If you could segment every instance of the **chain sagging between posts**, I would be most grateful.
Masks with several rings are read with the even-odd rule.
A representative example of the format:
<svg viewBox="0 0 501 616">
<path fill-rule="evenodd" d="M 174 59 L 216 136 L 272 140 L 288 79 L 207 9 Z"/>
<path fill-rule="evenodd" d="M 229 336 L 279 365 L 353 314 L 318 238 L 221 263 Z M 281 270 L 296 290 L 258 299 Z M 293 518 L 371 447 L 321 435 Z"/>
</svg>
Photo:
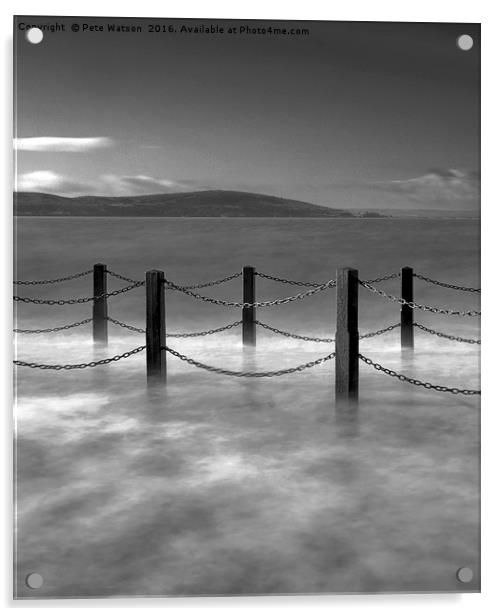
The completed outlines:
<svg viewBox="0 0 501 616">
<path fill-rule="evenodd" d="M 146 335 L 146 344 L 110 358 L 77 364 L 42 364 L 17 360 L 14 365 L 47 370 L 69 370 L 100 366 L 121 360 L 146 350 L 148 379 L 165 381 L 167 376 L 165 357 L 166 352 L 192 366 L 221 375 L 240 377 L 273 377 L 289 375 L 317 366 L 332 359 L 336 359 L 336 396 L 338 400 L 351 399 L 358 397 L 358 365 L 360 361 L 389 376 L 410 384 L 441 392 L 468 395 L 480 394 L 479 390 L 459 388 L 433 384 L 400 374 L 359 353 L 358 341 L 373 338 L 400 328 L 402 349 L 412 349 L 414 345 L 414 328 L 453 341 L 471 344 L 481 344 L 480 340 L 446 334 L 413 321 L 413 310 L 417 309 L 447 316 L 480 316 L 480 311 L 439 308 L 414 302 L 412 279 L 417 279 L 457 291 L 480 293 L 480 289 L 440 282 L 413 272 L 412 268 L 404 267 L 399 271 L 369 280 L 360 280 L 357 271 L 349 268 L 338 270 L 337 278 L 322 283 L 293 280 L 257 271 L 248 265 L 243 270 L 221 278 L 202 283 L 182 284 L 166 279 L 164 273 L 156 270 L 147 273 L 146 281 L 137 280 L 112 271 L 103 264 L 96 264 L 93 269 L 57 279 L 16 281 L 16 284 L 33 285 L 53 284 L 73 280 L 94 273 L 94 291 L 93 296 L 67 299 L 47 299 L 14 296 L 14 301 L 54 306 L 93 303 L 93 316 L 70 324 L 44 329 L 14 329 L 17 334 L 48 334 L 72 329 L 89 323 L 93 324 L 94 342 L 106 345 L 108 337 L 107 324 L 111 323 L 132 332 Z M 288 338 L 315 343 L 330 343 L 336 345 L 336 349 L 327 355 L 295 367 L 263 372 L 237 371 L 208 365 L 165 345 L 166 338 L 188 339 L 214 335 L 242 326 L 243 346 L 256 346 L 256 326 Z M 255 313 L 257 308 L 270 308 L 305 299 L 333 288 L 337 288 L 338 318 L 335 337 L 324 337 L 301 335 L 271 326 L 258 320 Z M 165 291 L 176 291 L 203 302 L 242 310 L 242 318 L 223 326 L 196 332 L 172 333 L 165 331 Z M 401 321 L 363 335 L 358 333 L 358 291 L 359 286 L 401 306 Z M 146 286 L 147 310 L 146 329 L 109 317 L 107 299 Z M 255 301 L 255 281 L 257 277 L 294 286 L 310 287 L 305 291 L 273 300 Z M 228 301 L 199 294 L 192 290 L 220 285 L 238 279 L 243 279 L 243 301 Z M 401 297 L 386 292 L 372 285 L 401 278 L 402 292 Z M 107 292 L 107 276 L 129 283 L 126 287 Z"/>
</svg>

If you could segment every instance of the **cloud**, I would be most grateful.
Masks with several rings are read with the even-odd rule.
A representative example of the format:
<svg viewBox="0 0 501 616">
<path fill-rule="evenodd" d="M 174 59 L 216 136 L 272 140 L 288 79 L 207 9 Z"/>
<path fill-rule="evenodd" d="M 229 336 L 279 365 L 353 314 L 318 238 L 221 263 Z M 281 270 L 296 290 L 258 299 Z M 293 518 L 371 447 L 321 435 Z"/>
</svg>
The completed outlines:
<svg viewBox="0 0 501 616">
<path fill-rule="evenodd" d="M 14 139 L 14 149 L 21 151 L 44 152 L 85 152 L 110 147 L 114 144 L 113 140 L 107 137 L 77 138 L 55 137 L 31 137 L 29 138 L 20 138 Z"/>
<path fill-rule="evenodd" d="M 421 202 L 453 202 L 459 200 L 478 200 L 480 188 L 480 178 L 477 172 L 454 169 L 433 169 L 424 175 L 408 179 L 375 183 L 381 189 L 405 194 L 415 200 Z"/>
<path fill-rule="evenodd" d="M 183 183 L 172 180 L 157 178 L 145 175 L 126 176 L 112 175 L 102 175 L 94 181 L 85 182 L 79 181 L 71 177 L 56 173 L 50 170 L 39 170 L 17 175 L 16 191 L 52 193 L 63 196 L 72 197 L 86 195 L 115 196 L 135 196 L 149 194 L 155 194 L 186 191 L 193 188 Z"/>
<path fill-rule="evenodd" d="M 60 175 L 49 170 L 40 170 L 18 175 L 16 185 L 16 191 L 37 192 L 42 192 L 73 196 L 84 193 L 88 185 L 76 181 L 70 178 Z"/>
</svg>

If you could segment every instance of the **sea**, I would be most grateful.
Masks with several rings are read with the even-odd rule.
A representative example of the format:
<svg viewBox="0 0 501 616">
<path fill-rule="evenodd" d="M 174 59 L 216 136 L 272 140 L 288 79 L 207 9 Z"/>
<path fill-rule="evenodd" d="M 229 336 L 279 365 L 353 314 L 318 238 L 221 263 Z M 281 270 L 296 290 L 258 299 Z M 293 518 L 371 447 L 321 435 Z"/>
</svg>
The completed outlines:
<svg viewBox="0 0 501 616">
<path fill-rule="evenodd" d="M 17 366 L 15 374 L 15 595 L 21 597 L 159 596 L 478 591 L 480 584 L 479 452 L 480 396 L 452 394 L 405 382 L 361 362 L 359 404 L 347 412 L 335 407 L 335 360 L 277 377 L 244 378 L 209 372 L 168 353 L 166 386 L 147 388 L 144 351 L 109 364 L 69 371 Z M 478 219 L 300 219 L 23 217 L 15 220 L 15 280 L 25 281 L 56 278 L 91 269 L 96 262 L 133 280 L 144 280 L 146 271 L 158 270 L 179 286 L 220 279 L 251 265 L 260 273 L 315 284 L 335 279 L 337 268 L 353 267 L 364 281 L 395 273 L 405 265 L 434 280 L 474 288 L 480 287 L 480 227 Z M 479 390 L 481 345 L 457 342 L 416 329 L 414 352 L 401 352 L 399 329 L 360 341 L 360 353 L 385 368 L 429 384 Z M 242 348 L 240 326 L 216 334 L 190 338 L 169 337 L 166 344 L 185 358 L 230 371 L 266 372 L 296 367 L 332 353 L 334 343 L 301 341 L 258 327 L 256 349 Z M 15 359 L 47 365 L 81 364 L 116 356 L 145 344 L 144 335 L 110 323 L 108 346 L 93 345 L 90 324 L 49 334 L 15 334 Z M 305 298 L 257 310 L 256 319 L 272 327 L 308 337 L 335 337 L 336 291 L 332 288 Z M 240 308 L 216 305 L 170 289 L 166 293 L 166 333 L 203 332 L 241 319 Z M 44 329 L 73 323 L 91 317 L 92 301 L 62 306 L 15 302 L 15 328 Z M 399 322 L 400 304 L 359 287 L 359 330 L 362 335 Z M 414 279 L 415 302 L 422 305 L 458 310 L 479 310 L 479 293 L 463 292 Z M 414 310 L 414 321 L 448 335 L 480 340 L 480 319 Z M 59 284 L 15 286 L 17 296 L 45 299 L 89 298 L 93 294 L 91 274 Z M 138 328 L 145 328 L 145 289 L 140 287 L 108 299 L 109 316 Z M 309 288 L 256 277 L 257 301 L 291 297 Z M 237 302 L 242 301 L 242 278 L 194 291 L 200 295 Z M 374 284 L 389 294 L 400 296 L 400 278 Z M 30 572 L 41 573 L 43 587 L 31 590 L 24 581 Z M 470 567 L 475 576 L 468 585 L 455 577 L 461 567 Z M 109 276 L 109 291 L 129 284 Z"/>
</svg>

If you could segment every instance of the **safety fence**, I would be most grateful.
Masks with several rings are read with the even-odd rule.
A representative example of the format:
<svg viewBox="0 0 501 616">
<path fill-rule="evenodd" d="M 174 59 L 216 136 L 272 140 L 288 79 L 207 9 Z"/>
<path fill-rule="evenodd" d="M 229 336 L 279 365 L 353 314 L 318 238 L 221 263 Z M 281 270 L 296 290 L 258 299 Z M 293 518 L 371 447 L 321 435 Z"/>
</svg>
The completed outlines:
<svg viewBox="0 0 501 616">
<path fill-rule="evenodd" d="M 357 270 L 350 268 L 338 268 L 336 278 L 324 282 L 298 281 L 280 277 L 257 271 L 252 266 L 245 266 L 242 270 L 212 281 L 187 285 L 168 280 L 162 271 L 154 270 L 146 272 L 145 280 L 136 280 L 110 270 L 103 264 L 96 264 L 92 269 L 56 279 L 14 281 L 14 285 L 50 285 L 93 275 L 93 296 L 65 299 L 50 299 L 16 296 L 13 301 L 41 305 L 57 306 L 92 303 L 92 316 L 76 322 L 51 328 L 31 329 L 14 329 L 16 334 L 45 334 L 64 331 L 92 323 L 94 343 L 104 347 L 108 341 L 108 323 L 112 324 L 132 332 L 145 335 L 145 344 L 109 358 L 78 364 L 45 364 L 15 360 L 14 365 L 47 370 L 72 370 L 105 365 L 146 351 L 146 371 L 148 383 L 165 382 L 167 377 L 167 354 L 198 368 L 222 375 L 253 378 L 276 377 L 302 371 L 335 359 L 335 378 L 336 400 L 357 399 L 359 389 L 359 363 L 363 362 L 377 371 L 407 383 L 442 392 L 467 395 L 479 395 L 479 390 L 444 386 L 418 380 L 385 367 L 359 352 L 359 341 L 400 329 L 401 348 L 407 352 L 414 349 L 414 330 L 418 329 L 425 333 L 461 343 L 481 345 L 481 340 L 451 335 L 428 327 L 414 320 L 414 310 L 449 316 L 476 317 L 482 316 L 480 310 L 465 310 L 430 306 L 414 301 L 414 279 L 445 288 L 463 292 L 481 294 L 481 289 L 445 283 L 414 272 L 411 267 L 403 267 L 400 271 L 369 280 L 360 280 Z M 184 354 L 166 344 L 166 338 L 191 338 L 209 336 L 227 331 L 240 326 L 243 346 L 256 347 L 256 330 L 260 328 L 281 336 L 303 341 L 335 345 L 334 350 L 319 358 L 296 366 L 272 371 L 235 371 L 206 364 Z M 272 326 L 256 318 L 256 309 L 270 308 L 302 300 L 334 288 L 337 293 L 337 317 L 335 337 L 323 338 L 286 331 Z M 220 327 L 191 333 L 172 333 L 165 330 L 165 296 L 167 291 L 182 293 L 195 300 L 229 308 L 240 309 L 242 318 Z M 374 331 L 358 334 L 358 291 L 360 287 L 386 300 L 400 305 L 400 321 Z M 142 328 L 115 319 L 108 314 L 108 299 L 145 286 L 146 306 L 146 327 Z M 256 282 L 257 278 L 305 288 L 302 292 L 272 300 L 256 301 Z M 242 279 L 242 301 L 223 300 L 198 293 L 199 289 L 217 286 L 238 278 Z M 374 285 L 397 278 L 401 279 L 401 296 L 393 295 Z M 108 276 L 127 283 L 123 288 L 108 292 Z"/>
</svg>

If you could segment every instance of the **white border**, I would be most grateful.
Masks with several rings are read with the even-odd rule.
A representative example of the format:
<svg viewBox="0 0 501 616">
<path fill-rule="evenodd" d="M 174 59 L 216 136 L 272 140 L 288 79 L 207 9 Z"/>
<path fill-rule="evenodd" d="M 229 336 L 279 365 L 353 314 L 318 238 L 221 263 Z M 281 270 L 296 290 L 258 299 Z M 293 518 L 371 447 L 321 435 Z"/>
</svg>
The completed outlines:
<svg viewBox="0 0 501 616">
<path fill-rule="evenodd" d="M 171 614 L 220 613 L 254 614 L 256 610 L 264 614 L 302 614 L 307 610 L 317 614 L 348 613 L 356 615 L 370 612 L 371 616 L 398 614 L 433 614 L 462 616 L 477 610 L 486 613 L 501 603 L 496 595 L 499 564 L 501 510 L 500 505 L 498 472 L 501 446 L 501 405 L 496 398 L 496 386 L 499 382 L 497 351 L 500 345 L 495 326 L 499 324 L 501 278 L 497 271 L 501 203 L 498 166 L 501 139 L 499 117 L 501 102 L 499 94 L 499 48 L 501 16 L 500 4 L 489 0 L 462 1 L 424 0 L 413 3 L 399 1 L 371 0 L 341 3 L 310 0 L 306 3 L 293 4 L 289 1 L 255 0 L 250 4 L 217 1 L 168 4 L 146 0 L 134 3 L 88 0 L 84 3 L 55 1 L 7 1 L 3 3 L 0 24 L 4 71 L 2 105 L 3 146 L 0 150 L 3 194 L 2 221 L 2 280 L 4 295 L 2 306 L 3 369 L 2 376 L 4 435 L 4 505 L 1 510 L 5 540 L 0 572 L 3 607 L 29 613 L 33 608 L 44 611 L 63 608 L 65 613 L 100 613 L 106 609 L 118 614 L 124 610 L 149 608 L 168 609 Z M 483 222 L 482 269 L 483 305 L 482 388 L 483 392 L 482 467 L 482 522 L 483 550 L 482 593 L 469 595 L 368 595 L 179 599 L 106 599 L 43 601 L 12 601 L 12 513 L 11 375 L 10 332 L 11 327 L 12 231 L 11 207 L 12 199 L 12 14 L 39 15 L 85 15 L 263 19 L 317 19 L 321 20 L 482 22 L 482 208 Z"/>
</svg>

